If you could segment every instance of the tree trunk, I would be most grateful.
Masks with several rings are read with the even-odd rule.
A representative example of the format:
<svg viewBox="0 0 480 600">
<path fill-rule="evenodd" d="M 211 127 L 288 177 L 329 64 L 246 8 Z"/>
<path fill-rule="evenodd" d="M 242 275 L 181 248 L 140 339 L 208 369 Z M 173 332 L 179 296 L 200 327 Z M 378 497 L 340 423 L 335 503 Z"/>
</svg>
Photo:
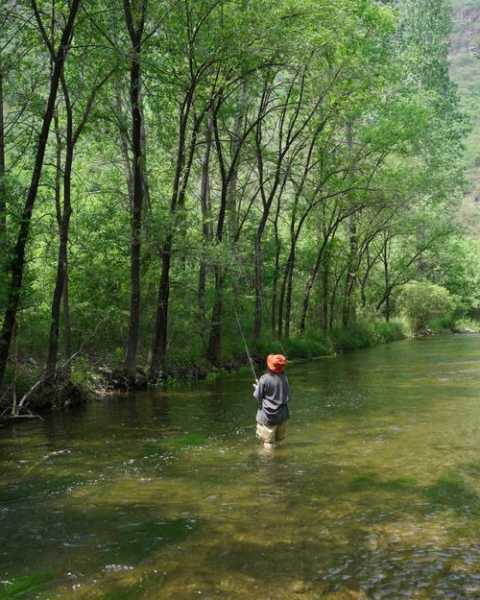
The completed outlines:
<svg viewBox="0 0 480 600">
<path fill-rule="evenodd" d="M 71 321 L 70 316 L 69 291 L 69 274 L 68 253 L 67 253 L 65 265 L 65 277 L 63 293 L 63 329 L 64 355 L 65 361 L 68 361 L 73 354 L 72 347 Z M 68 362 L 65 368 L 65 379 L 68 380 L 70 375 L 71 366 L 71 362 Z"/>
<path fill-rule="evenodd" d="M 271 319 L 271 329 L 273 338 L 277 336 L 277 314 L 278 292 L 278 285 L 280 274 L 280 265 L 281 243 L 278 228 L 278 223 L 280 212 L 280 196 L 278 199 L 274 223 L 275 249 L 275 259 L 273 279 L 272 294 Z"/>
<path fill-rule="evenodd" d="M 278 337 L 281 339 L 283 336 L 284 332 L 283 328 L 284 324 L 284 308 L 286 297 L 287 287 L 289 274 L 290 272 L 292 256 L 293 250 L 291 246 L 285 267 L 282 280 L 282 284 L 279 297 L 278 319 Z"/>
<path fill-rule="evenodd" d="M 56 378 L 57 372 L 61 306 L 67 269 L 67 264 L 69 229 L 71 213 L 71 176 L 73 164 L 74 153 L 73 128 L 71 106 L 67 110 L 67 140 L 63 179 L 63 207 L 61 211 L 57 206 L 57 216 L 59 227 L 59 245 L 56 280 L 52 303 L 48 355 L 45 375 L 47 380 L 52 380 Z M 56 192 L 59 192 L 59 185 L 58 175 L 61 168 L 61 151 L 59 135 L 57 135 L 57 173 Z"/>
<path fill-rule="evenodd" d="M 5 259 L 7 255 L 7 231 L 6 212 L 7 208 L 5 178 L 6 171 L 5 150 L 5 139 L 4 116 L 3 74 L 1 62 L 0 65 L 0 279 L 3 288 L 6 268 L 7 263 Z"/>
<path fill-rule="evenodd" d="M 212 229 L 210 221 L 211 216 L 210 213 L 210 160 L 212 144 L 212 126 L 211 119 L 209 119 L 205 133 L 205 151 L 202 161 L 200 198 L 202 221 L 202 233 L 204 242 L 206 246 L 211 242 L 212 236 Z M 206 303 L 205 299 L 207 274 L 207 264 L 204 256 L 202 256 L 199 269 L 198 294 L 198 310 L 202 329 L 205 324 L 206 318 Z"/>
<path fill-rule="evenodd" d="M 198 303 L 198 312 L 201 325 L 203 332 L 203 326 L 206 320 L 206 301 L 205 297 L 206 293 L 207 275 L 207 266 L 206 261 L 202 259 L 200 263 L 199 269 L 198 280 L 198 291 L 197 295 Z"/>
<path fill-rule="evenodd" d="M 132 211 L 133 201 L 133 172 L 129 151 L 129 139 L 127 130 L 124 121 L 124 108 L 122 99 L 121 82 L 116 79 L 115 84 L 115 108 L 117 113 L 116 117 L 117 117 L 119 140 L 123 163 L 127 184 L 129 203 L 129 207 Z"/>
<path fill-rule="evenodd" d="M 12 371 L 12 393 L 11 416 L 18 416 L 17 389 L 17 378 L 18 356 L 18 337 L 16 332 L 17 326 L 15 323 L 13 334 L 13 349 L 12 364 L 13 362 Z"/>
<path fill-rule="evenodd" d="M 161 271 L 157 304 L 155 328 L 153 336 L 151 359 L 149 373 L 149 379 L 153 382 L 157 381 L 161 370 L 165 369 L 166 363 L 167 337 L 168 333 L 168 315 L 170 288 L 170 271 L 175 227 L 177 220 L 177 208 L 183 206 L 184 198 L 189 177 L 195 146 L 195 142 L 200 122 L 195 121 L 192 130 L 188 160 L 186 161 L 187 130 L 194 88 L 193 87 L 188 91 L 179 111 L 179 131 L 176 166 L 170 203 L 170 216 L 172 220 L 161 250 Z"/>
<path fill-rule="evenodd" d="M 322 288 L 321 315 L 322 329 L 325 334 L 327 334 L 330 328 L 330 313 L 329 309 L 330 281 L 330 260 L 329 251 L 327 247 L 325 259 L 323 262 L 322 271 Z"/>
<path fill-rule="evenodd" d="M 236 202 L 239 162 L 239 154 L 242 146 L 245 140 L 242 136 L 242 127 L 244 120 L 246 111 L 247 93 L 246 79 L 244 78 L 241 85 L 239 103 L 234 124 L 233 133 L 233 138 L 231 156 L 236 157 L 234 167 L 229 181 L 227 182 L 228 188 L 226 199 L 226 205 L 229 237 L 232 245 L 236 237 L 238 228 L 237 209 L 237 200 Z"/>
<path fill-rule="evenodd" d="M 308 313 L 311 291 L 313 287 L 317 275 L 318 269 L 315 264 L 311 271 L 307 281 L 305 285 L 300 321 L 299 322 L 299 329 L 300 335 L 304 336 L 306 324 L 306 320 Z"/>
<path fill-rule="evenodd" d="M 144 236 L 142 263 L 142 276 L 146 273 L 152 261 L 153 255 L 153 246 L 154 242 L 152 238 L 152 208 L 147 163 L 147 133 L 145 127 L 145 120 L 143 94 L 143 90 L 141 87 L 140 92 L 139 103 L 141 114 L 141 145 L 143 156 L 142 164 L 143 198 L 142 223 L 141 223 Z"/>
<path fill-rule="evenodd" d="M 356 312 L 353 296 L 357 280 L 357 275 L 355 266 L 358 249 L 356 225 L 355 220 L 355 216 L 352 214 L 349 219 L 348 227 L 349 231 L 349 238 L 350 248 L 348 260 L 347 271 L 345 282 L 345 289 L 342 316 L 342 325 L 345 327 L 355 320 Z"/>
<path fill-rule="evenodd" d="M 71 214 L 71 203 L 70 196 L 71 188 L 70 184 L 73 155 L 73 148 L 72 153 L 69 157 L 68 149 L 64 169 L 65 173 L 64 180 L 64 202 L 60 233 L 60 240 L 57 267 L 56 282 L 53 297 L 51 315 L 51 323 L 49 341 L 49 346 L 46 373 L 46 379 L 55 379 L 57 372 L 58 351 L 60 324 L 61 306 L 65 281 L 67 274 L 67 262 L 68 248 L 69 226 Z"/>
<path fill-rule="evenodd" d="M 390 293 L 388 293 L 385 300 L 385 319 L 387 323 L 388 321 L 389 323 L 391 314 L 390 303 Z"/>
<path fill-rule="evenodd" d="M 329 316 L 328 314 L 329 329 L 331 329 L 335 326 L 336 316 L 335 307 L 339 288 L 341 282 L 345 275 L 345 269 L 341 269 L 340 273 L 336 276 L 331 293 L 329 304 Z M 330 274 L 330 267 L 329 269 L 329 276 Z"/>
<path fill-rule="evenodd" d="M 290 265 L 287 282 L 286 302 L 285 321 L 285 337 L 289 339 L 290 333 L 291 318 L 292 308 L 293 282 L 293 277 L 295 265 L 296 253 L 294 246 L 291 260 Z"/>
<path fill-rule="evenodd" d="M 325 238 L 319 248 L 315 262 L 305 286 L 302 309 L 299 325 L 299 330 L 301 335 L 305 334 L 306 320 L 308 314 L 311 292 L 315 283 L 324 253 L 326 249 L 329 238 Z"/>
<path fill-rule="evenodd" d="M 355 215 L 352 213 L 349 218 L 348 223 L 349 245 L 350 245 L 345 283 L 345 288 L 342 313 L 342 326 L 347 327 L 351 321 L 355 320 L 355 306 L 353 300 L 353 294 L 356 283 L 357 275 L 354 271 L 354 266 L 356 262 L 358 246 Z M 346 129 L 347 145 L 351 155 L 352 154 L 353 144 L 353 124 L 349 122 Z"/>
<path fill-rule="evenodd" d="M 128 0 L 124 0 L 125 16 L 132 46 L 130 56 L 130 97 L 132 128 L 133 190 L 131 213 L 130 271 L 131 288 L 129 325 L 125 365 L 130 384 L 135 386 L 140 323 L 141 291 L 141 249 L 142 215 L 145 188 L 144 183 L 144 161 L 142 139 L 143 126 L 142 121 L 141 92 L 141 64 L 140 60 L 144 14 L 140 14 L 140 24 L 136 26 L 133 22 L 136 16 Z"/>
<path fill-rule="evenodd" d="M 365 308 L 367 304 L 366 290 L 367 286 L 369 280 L 370 272 L 373 266 L 370 255 L 370 251 L 367 247 L 366 254 L 367 260 L 367 264 L 364 275 L 361 280 L 360 288 L 360 292 L 361 304 L 362 308 Z"/>
<path fill-rule="evenodd" d="M 279 325 L 279 337 L 281 338 L 284 334 L 287 339 L 290 335 L 290 331 L 292 307 L 293 281 L 293 277 L 295 266 L 297 244 L 306 215 L 304 215 L 300 220 L 296 231 L 294 228 L 294 223 L 291 233 L 291 239 L 290 250 L 285 270 L 280 299 L 279 315 L 278 319 Z M 285 303 L 285 315 L 283 308 Z"/>
<path fill-rule="evenodd" d="M 33 170 L 29 188 L 22 214 L 17 240 L 14 248 L 11 269 L 11 277 L 6 308 L 0 338 L 0 388 L 2 387 L 21 294 L 24 273 L 26 245 L 28 241 L 32 214 L 36 199 L 44 162 L 44 158 L 51 122 L 53 118 L 60 79 L 68 52 L 80 0 L 72 0 L 70 7 L 70 13 L 61 38 L 50 80 L 50 89 L 36 150 Z"/>
<path fill-rule="evenodd" d="M 165 367 L 167 343 L 168 314 L 170 287 L 170 273 L 171 253 L 173 241 L 172 234 L 169 234 L 162 249 L 162 263 L 156 314 L 156 319 L 149 376 L 149 379 L 153 382 L 157 381 L 161 372 Z"/>
<path fill-rule="evenodd" d="M 383 255 L 384 263 L 384 271 L 385 293 L 385 318 L 388 323 L 390 319 L 390 301 L 391 291 L 390 278 L 389 267 L 388 244 L 388 239 L 385 239 L 384 246 L 384 257 Z"/>
<path fill-rule="evenodd" d="M 208 360 L 213 364 L 219 366 L 221 354 L 221 332 L 223 305 L 225 274 L 223 265 L 217 265 L 215 267 L 215 292 L 214 303 L 212 312 L 210 334 L 207 355 Z"/>
<path fill-rule="evenodd" d="M 254 275 L 255 297 L 255 311 L 253 336 L 255 341 L 259 340 L 262 332 L 263 302 L 263 262 L 262 241 L 262 237 L 265 224 L 262 220 L 259 227 L 258 227 L 255 239 Z"/>
</svg>

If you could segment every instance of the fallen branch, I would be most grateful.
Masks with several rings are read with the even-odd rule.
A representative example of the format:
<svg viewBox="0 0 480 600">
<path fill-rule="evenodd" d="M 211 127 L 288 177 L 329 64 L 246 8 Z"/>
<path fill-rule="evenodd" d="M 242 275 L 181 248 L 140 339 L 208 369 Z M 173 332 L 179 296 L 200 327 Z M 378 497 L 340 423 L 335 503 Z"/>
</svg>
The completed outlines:
<svg viewBox="0 0 480 600">
<path fill-rule="evenodd" d="M 26 408 L 27 401 L 31 396 L 40 386 L 48 381 L 49 377 L 44 373 L 40 379 L 33 384 L 29 390 L 25 393 L 17 404 L 11 407 L 11 417 L 15 418 L 19 418 L 22 410 L 28 410 L 28 414 L 24 418 L 42 418 Z M 58 370 L 62 371 L 79 355 L 81 354 L 86 343 L 94 339 L 100 326 L 104 323 L 105 319 L 102 319 L 97 325 L 92 335 L 81 344 L 80 348 L 65 361 L 61 364 Z M 12 410 L 16 408 L 15 412 Z"/>
<path fill-rule="evenodd" d="M 28 399 L 32 394 L 39 386 L 48 381 L 48 376 L 44 375 L 22 396 L 22 397 L 18 405 L 18 412 L 22 410 L 25 404 Z M 60 371 L 66 368 L 81 352 L 84 345 L 60 366 Z"/>
<path fill-rule="evenodd" d="M 45 420 L 39 414 L 35 413 L 28 409 L 26 413 L 22 414 L 16 413 L 12 413 L 11 408 L 7 406 L 0 415 L 0 423 L 4 423 L 21 419 L 36 419 Z"/>
</svg>

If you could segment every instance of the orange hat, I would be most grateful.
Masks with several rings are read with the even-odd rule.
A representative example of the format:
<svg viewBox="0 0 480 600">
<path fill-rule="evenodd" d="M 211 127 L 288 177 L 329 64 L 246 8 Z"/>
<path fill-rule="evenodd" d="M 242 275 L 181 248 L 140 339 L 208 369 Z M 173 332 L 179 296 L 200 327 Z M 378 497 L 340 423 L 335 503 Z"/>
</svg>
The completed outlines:
<svg viewBox="0 0 480 600">
<path fill-rule="evenodd" d="M 285 366 L 288 362 L 286 357 L 284 355 L 278 354 L 275 355 L 273 354 L 268 355 L 266 360 L 268 369 L 274 373 L 278 374 L 283 373 Z"/>
</svg>

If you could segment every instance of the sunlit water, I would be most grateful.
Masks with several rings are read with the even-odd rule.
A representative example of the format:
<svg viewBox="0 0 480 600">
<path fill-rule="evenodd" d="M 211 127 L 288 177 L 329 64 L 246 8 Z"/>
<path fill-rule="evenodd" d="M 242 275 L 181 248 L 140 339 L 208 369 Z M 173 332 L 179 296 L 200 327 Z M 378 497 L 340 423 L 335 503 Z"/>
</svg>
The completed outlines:
<svg viewBox="0 0 480 600">
<path fill-rule="evenodd" d="M 455 336 L 401 343 L 291 367 L 289 374 L 293 395 L 288 442 L 270 453 L 260 448 L 254 437 L 254 404 L 249 376 L 229 378 L 217 383 L 92 403 L 85 410 L 0 430 L 0 598 L 159 599 L 207 598 L 240 599 L 270 598 L 395 599 L 480 598 L 480 336 Z"/>
</svg>

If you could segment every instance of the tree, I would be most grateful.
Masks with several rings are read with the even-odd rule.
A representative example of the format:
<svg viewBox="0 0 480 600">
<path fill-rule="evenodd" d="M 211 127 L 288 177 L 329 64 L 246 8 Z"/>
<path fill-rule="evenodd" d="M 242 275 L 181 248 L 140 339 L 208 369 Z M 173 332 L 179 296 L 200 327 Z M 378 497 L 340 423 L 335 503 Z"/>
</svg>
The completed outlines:
<svg viewBox="0 0 480 600">
<path fill-rule="evenodd" d="M 141 56 L 143 44 L 147 4 L 147 0 L 124 0 L 123 4 L 127 29 L 131 44 L 130 55 L 130 95 L 132 130 L 131 134 L 132 146 L 133 182 L 131 215 L 131 296 L 129 329 L 126 358 L 126 368 L 129 380 L 135 385 L 137 355 L 140 321 L 141 291 L 140 271 L 141 267 L 141 245 L 142 215 L 144 200 L 145 183 L 144 142 L 141 135 L 144 129 L 141 87 L 142 83 Z"/>
<path fill-rule="evenodd" d="M 449 291 L 438 285 L 427 282 L 412 282 L 405 285 L 402 290 L 398 300 L 399 308 L 409 319 L 412 325 L 414 332 L 418 333 L 426 328 L 429 320 L 436 316 L 441 316 L 452 312 L 455 306 L 455 302 Z"/>
<path fill-rule="evenodd" d="M 25 263 L 25 252 L 28 239 L 32 214 L 38 190 L 51 122 L 53 118 L 58 89 L 64 65 L 70 46 L 80 0 L 72 0 L 58 47 L 54 55 L 53 69 L 50 80 L 49 92 L 40 133 L 37 144 L 35 160 L 32 172 L 30 184 L 25 202 L 10 269 L 11 276 L 7 301 L 7 305 L 0 335 L 0 387 L 2 386 L 12 338 L 15 326 L 17 312 L 20 299 Z M 43 26 L 36 2 L 32 0 L 32 6 L 40 31 Z"/>
</svg>

